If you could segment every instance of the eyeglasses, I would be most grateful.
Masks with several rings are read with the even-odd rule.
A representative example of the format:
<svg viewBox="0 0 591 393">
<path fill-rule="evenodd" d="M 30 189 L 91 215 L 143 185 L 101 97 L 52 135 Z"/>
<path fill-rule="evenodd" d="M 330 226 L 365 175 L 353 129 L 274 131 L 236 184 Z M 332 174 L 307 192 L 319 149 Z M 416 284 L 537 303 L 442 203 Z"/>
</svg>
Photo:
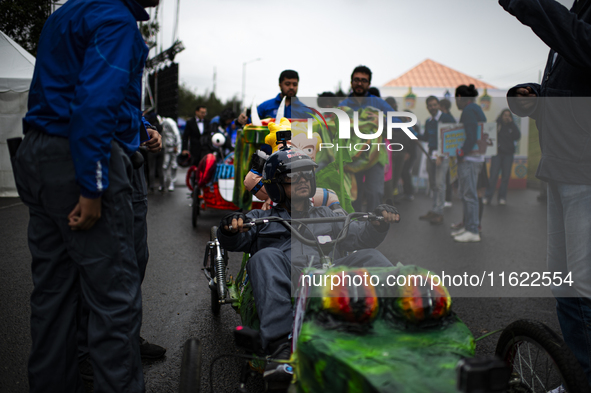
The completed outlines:
<svg viewBox="0 0 591 393">
<path fill-rule="evenodd" d="M 306 170 L 304 171 L 292 172 L 285 174 L 284 180 L 290 179 L 289 180 L 291 181 L 287 183 L 295 183 L 299 182 L 302 177 L 306 180 L 312 180 L 314 176 L 314 171 L 312 170 Z"/>
<path fill-rule="evenodd" d="M 352 81 L 352 83 L 357 84 L 368 84 L 370 81 L 368 79 L 364 78 L 353 78 Z"/>
</svg>

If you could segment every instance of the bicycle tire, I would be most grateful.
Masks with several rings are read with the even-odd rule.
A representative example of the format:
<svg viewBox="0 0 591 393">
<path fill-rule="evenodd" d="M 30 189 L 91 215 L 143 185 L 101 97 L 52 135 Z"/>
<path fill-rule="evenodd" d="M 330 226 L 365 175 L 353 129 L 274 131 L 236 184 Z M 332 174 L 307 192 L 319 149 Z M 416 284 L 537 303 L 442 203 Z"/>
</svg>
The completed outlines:
<svg viewBox="0 0 591 393">
<path fill-rule="evenodd" d="M 195 338 L 190 338 L 184 343 L 181 365 L 179 392 L 182 393 L 200 393 L 201 373 L 201 363 L 202 346 L 199 340 Z"/>
<path fill-rule="evenodd" d="M 198 189 L 194 188 L 193 192 L 192 211 L 192 223 L 193 229 L 197 227 L 199 212 L 200 214 L 200 209 L 199 202 L 200 204 L 199 198 L 199 194 Z"/>
<path fill-rule="evenodd" d="M 509 392 L 548 392 L 562 384 L 569 393 L 587 393 L 591 392 L 587 379 L 578 361 L 559 335 L 543 323 L 530 320 L 519 320 L 512 323 L 505 328 L 497 343 L 495 354 L 508 363 L 512 370 Z M 521 351 L 523 346 L 523 355 Z"/>
<path fill-rule="evenodd" d="M 217 289 L 217 284 L 215 288 L 210 288 L 211 294 L 211 306 L 212 312 L 214 316 L 218 316 L 220 312 L 221 306 L 219 302 L 219 295 Z M 215 268 L 215 257 L 216 259 L 215 251 L 215 247 L 214 250 L 211 254 L 210 258 L 210 271 L 211 277 L 216 277 Z M 212 226 L 210 230 L 210 241 L 215 241 L 217 238 L 217 232 L 218 226 Z"/>
</svg>

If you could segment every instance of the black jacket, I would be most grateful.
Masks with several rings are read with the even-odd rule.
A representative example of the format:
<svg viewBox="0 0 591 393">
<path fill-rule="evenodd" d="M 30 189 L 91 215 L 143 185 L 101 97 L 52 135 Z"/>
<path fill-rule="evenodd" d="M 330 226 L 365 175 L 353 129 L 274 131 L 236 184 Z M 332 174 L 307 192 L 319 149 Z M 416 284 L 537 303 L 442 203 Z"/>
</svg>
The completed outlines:
<svg viewBox="0 0 591 393">
<path fill-rule="evenodd" d="M 542 84 L 524 84 L 513 87 L 507 94 L 511 110 L 519 116 L 529 116 L 535 120 L 540 133 L 540 142 L 542 153 L 536 176 L 545 181 L 557 181 L 572 184 L 582 184 L 591 185 L 591 19 L 591 2 L 578 0 L 570 11 L 554 0 L 499 0 L 502 6 L 524 24 L 528 26 L 551 48 L 544 74 Z M 515 88 L 530 86 L 538 97 L 534 109 L 528 112 L 521 107 L 518 101 L 510 98 L 515 96 Z"/>
<path fill-rule="evenodd" d="M 515 142 L 521 138 L 521 134 L 519 129 L 515 123 L 510 123 L 506 125 L 498 124 L 497 127 L 498 154 L 504 154 L 511 155 L 515 153 Z"/>
<path fill-rule="evenodd" d="M 182 150 L 189 150 L 193 157 L 201 156 L 203 148 L 203 139 L 210 135 L 210 120 L 206 118 L 203 120 L 204 126 L 203 134 L 202 135 L 198 127 L 197 122 L 195 117 L 194 117 L 187 121 L 184 133 L 182 139 Z"/>
</svg>

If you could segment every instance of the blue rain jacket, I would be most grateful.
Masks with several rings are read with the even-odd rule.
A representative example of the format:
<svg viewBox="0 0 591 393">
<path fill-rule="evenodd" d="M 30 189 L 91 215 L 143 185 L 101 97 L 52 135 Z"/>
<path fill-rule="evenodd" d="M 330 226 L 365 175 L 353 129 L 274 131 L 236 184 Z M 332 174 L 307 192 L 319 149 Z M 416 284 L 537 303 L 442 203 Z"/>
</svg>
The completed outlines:
<svg viewBox="0 0 591 393">
<path fill-rule="evenodd" d="M 24 133 L 33 128 L 49 134 L 68 138 L 81 195 L 91 198 L 99 197 L 109 184 L 108 175 L 111 143 L 114 138 L 129 155 L 137 150 L 140 142 L 140 131 L 143 127 L 141 112 L 141 78 L 148 49 L 138 29 L 136 21 L 147 21 L 149 17 L 145 10 L 134 0 L 70 0 L 47 19 L 40 38 L 37 61 L 29 94 L 28 111 L 24 120 Z"/>
</svg>

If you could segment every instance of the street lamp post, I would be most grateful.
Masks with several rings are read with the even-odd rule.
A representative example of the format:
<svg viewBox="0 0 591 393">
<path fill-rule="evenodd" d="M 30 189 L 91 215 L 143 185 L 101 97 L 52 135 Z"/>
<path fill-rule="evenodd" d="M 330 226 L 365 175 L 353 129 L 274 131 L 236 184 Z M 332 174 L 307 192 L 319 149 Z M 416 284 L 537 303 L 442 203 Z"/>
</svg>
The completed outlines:
<svg viewBox="0 0 591 393">
<path fill-rule="evenodd" d="M 242 86 L 242 95 L 241 102 L 244 108 L 245 106 L 245 101 L 244 103 L 245 98 L 245 94 L 246 74 L 246 65 L 250 63 L 251 63 L 262 60 L 260 59 L 262 58 L 258 58 L 243 63 L 243 67 Z"/>
</svg>

